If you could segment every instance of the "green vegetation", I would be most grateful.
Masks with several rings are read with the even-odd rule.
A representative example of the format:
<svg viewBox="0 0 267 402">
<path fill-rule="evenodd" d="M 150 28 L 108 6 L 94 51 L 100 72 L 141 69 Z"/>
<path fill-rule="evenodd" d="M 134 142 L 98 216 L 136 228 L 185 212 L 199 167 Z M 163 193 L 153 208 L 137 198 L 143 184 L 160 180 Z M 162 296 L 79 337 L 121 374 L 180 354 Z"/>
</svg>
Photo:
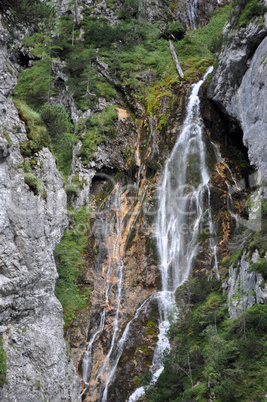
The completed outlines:
<svg viewBox="0 0 267 402">
<path fill-rule="evenodd" d="M 215 401 L 263 400 L 266 393 L 266 382 L 267 310 L 266 304 L 254 306 L 245 312 L 244 316 L 233 320 L 229 320 L 228 313 L 222 293 L 220 284 L 216 281 L 207 282 L 205 278 L 197 278 L 185 284 L 179 290 L 180 294 L 187 302 L 185 307 L 180 306 L 180 314 L 178 322 L 171 325 L 169 335 L 173 345 L 173 350 L 165 359 L 165 368 L 155 386 L 147 391 L 146 400 L 151 402 L 184 401 L 206 401 L 212 396 Z M 244 324 L 246 329 L 244 335 Z"/>
<path fill-rule="evenodd" d="M 54 11 L 54 7 L 52 6 L 52 2 L 43 2 L 40 0 L 5 0 L 0 2 L 0 12 L 6 22 L 11 25 L 15 25 L 18 24 L 32 27 L 44 22 L 45 21 L 50 21 L 55 15 Z"/>
<path fill-rule="evenodd" d="M 7 357 L 3 347 L 3 337 L 1 334 L 0 339 L 0 387 L 2 387 L 3 386 L 6 381 L 7 383 L 6 374 L 7 370 L 6 359 Z"/>
<path fill-rule="evenodd" d="M 19 116 L 22 121 L 24 121 L 26 128 L 27 136 L 29 140 L 21 143 L 20 147 L 22 155 L 28 157 L 32 157 L 35 153 L 40 151 L 44 147 L 50 145 L 50 140 L 47 131 L 41 118 L 40 114 L 34 111 L 24 102 L 14 98 L 14 103 L 18 111 Z"/>
<path fill-rule="evenodd" d="M 33 192 L 35 195 L 39 195 L 40 193 L 46 200 L 47 194 L 47 193 L 44 187 L 42 180 L 38 178 L 33 174 L 35 173 L 24 173 L 24 180 L 25 182 Z"/>
<path fill-rule="evenodd" d="M 221 262 L 222 266 L 223 266 L 227 268 L 231 268 L 229 267 L 231 266 L 235 267 L 239 261 L 242 255 L 243 251 L 243 249 L 240 249 L 238 250 L 229 256 L 223 259 L 222 264 Z"/>
<path fill-rule="evenodd" d="M 264 280 L 267 281 L 267 259 L 265 258 L 260 258 L 257 262 L 252 264 L 250 268 L 252 270 L 250 271 L 255 271 L 259 273 L 263 276 Z"/>
<path fill-rule="evenodd" d="M 81 28 L 85 31 L 81 37 L 80 32 L 80 27 L 76 26 L 73 32 L 73 16 L 61 17 L 58 28 L 58 34 L 52 41 L 48 32 L 41 37 L 38 33 L 24 40 L 25 46 L 31 49 L 31 54 L 40 59 L 34 62 L 33 67 L 25 70 L 20 74 L 18 85 L 15 92 L 17 96 L 36 108 L 44 104 L 48 96 L 56 94 L 56 89 L 53 83 L 53 77 L 49 70 L 52 60 L 55 64 L 59 56 L 65 63 L 65 70 L 69 77 L 67 84 L 79 108 L 83 110 L 94 107 L 100 96 L 110 99 L 116 96 L 116 90 L 121 90 L 131 96 L 134 100 L 145 104 L 147 96 L 149 105 L 155 85 L 158 89 L 158 94 L 165 91 L 173 84 L 179 81 L 169 49 L 167 38 L 182 39 L 185 33 L 185 29 L 183 25 L 177 22 L 166 22 L 163 30 L 141 18 L 137 18 L 138 1 L 133 2 L 124 2 L 120 14 L 120 23 L 116 26 L 112 26 L 103 18 L 95 18 L 90 16 L 90 9 L 85 10 L 84 18 L 81 22 Z M 213 52 L 219 50 L 223 26 L 227 20 L 230 10 L 230 6 L 226 6 L 216 12 L 207 26 L 194 31 L 189 31 L 184 39 L 176 41 L 175 45 L 186 79 L 196 79 L 199 72 L 203 72 L 213 61 Z"/>
<path fill-rule="evenodd" d="M 4 129 L 3 130 L 3 137 L 7 140 L 9 148 L 10 147 L 12 146 L 12 141 L 10 136 L 8 132 Z"/>
<path fill-rule="evenodd" d="M 233 3 L 232 11 L 231 16 L 231 24 L 232 28 L 234 27 L 238 28 L 240 27 L 244 27 L 250 23 L 255 17 L 259 17 L 265 15 L 263 14 L 267 11 L 267 7 L 263 4 L 263 2 L 256 0 L 235 0 Z"/>
<path fill-rule="evenodd" d="M 56 104 L 51 105 L 45 104 L 40 110 L 40 114 L 46 126 L 51 139 L 51 146 L 53 153 L 56 158 L 57 162 L 57 167 L 65 179 L 71 172 L 72 152 L 73 146 L 78 140 L 74 133 L 74 127 L 70 120 L 68 115 L 62 105 Z"/>
<path fill-rule="evenodd" d="M 56 247 L 55 256 L 59 277 L 56 286 L 55 292 L 57 297 L 61 303 L 63 308 L 63 315 L 65 323 L 66 329 L 77 313 L 86 306 L 91 289 L 89 288 L 80 290 L 77 282 L 78 278 L 84 267 L 83 262 L 83 256 L 87 243 L 87 233 L 89 228 L 88 217 L 90 212 L 87 206 L 72 214 L 71 219 L 71 225 L 74 229 L 67 229 L 63 237 L 60 244 Z"/>
<path fill-rule="evenodd" d="M 36 60 L 31 68 L 21 71 L 19 77 L 18 84 L 14 91 L 15 97 L 24 101 L 32 107 L 37 110 L 47 101 L 49 84 L 53 80 L 54 76 L 49 76 L 49 60 Z M 51 85 L 50 96 L 56 95 L 56 90 L 54 86 Z"/>
<path fill-rule="evenodd" d="M 89 161 L 97 150 L 97 146 L 102 142 L 106 140 L 106 134 L 110 133 L 112 134 L 115 130 L 115 122 L 117 119 L 117 113 L 114 106 L 106 108 L 103 112 L 94 115 L 91 119 L 87 121 L 83 127 L 80 127 L 80 134 L 83 134 L 84 131 L 86 133 L 80 137 L 83 145 L 78 155 L 80 156 L 85 164 L 89 162 Z"/>
</svg>

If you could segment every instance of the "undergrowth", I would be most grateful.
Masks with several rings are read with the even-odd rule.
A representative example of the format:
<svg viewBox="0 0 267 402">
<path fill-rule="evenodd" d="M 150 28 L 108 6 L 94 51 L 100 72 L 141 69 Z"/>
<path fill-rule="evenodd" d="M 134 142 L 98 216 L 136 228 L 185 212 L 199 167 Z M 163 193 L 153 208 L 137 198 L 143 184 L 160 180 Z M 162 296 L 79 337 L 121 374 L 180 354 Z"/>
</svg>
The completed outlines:
<svg viewBox="0 0 267 402">
<path fill-rule="evenodd" d="M 65 328 L 69 327 L 70 322 L 74 319 L 78 312 L 84 308 L 87 304 L 91 288 L 84 288 L 80 289 L 77 283 L 78 278 L 84 268 L 83 261 L 83 256 L 87 243 L 87 234 L 89 227 L 88 218 L 90 211 L 88 207 L 84 207 L 76 212 L 73 212 L 71 217 L 71 226 L 74 229 L 67 229 L 64 234 L 59 245 L 57 246 L 54 254 L 59 275 L 59 278 L 56 283 L 55 293 L 62 305 L 63 309 L 63 315 L 65 323 Z"/>
<path fill-rule="evenodd" d="M 145 400 L 150 402 L 181 401 L 205 401 L 211 397 L 216 401 L 231 401 L 252 400 L 263 401 L 266 393 L 266 356 L 267 338 L 266 334 L 267 326 L 267 305 L 257 305 L 252 307 L 241 317 L 234 320 L 229 319 L 224 297 L 220 286 L 219 290 L 215 283 L 214 290 L 210 293 L 212 285 L 205 280 L 201 280 L 202 285 L 200 294 L 198 280 L 184 284 L 180 291 L 187 300 L 186 305 L 180 307 L 178 323 L 173 322 L 170 328 L 169 335 L 172 345 L 172 352 L 166 355 L 164 363 L 164 369 L 156 384 L 147 391 Z M 193 308 L 187 303 L 194 300 Z M 244 336 L 244 325 L 246 330 Z"/>
</svg>

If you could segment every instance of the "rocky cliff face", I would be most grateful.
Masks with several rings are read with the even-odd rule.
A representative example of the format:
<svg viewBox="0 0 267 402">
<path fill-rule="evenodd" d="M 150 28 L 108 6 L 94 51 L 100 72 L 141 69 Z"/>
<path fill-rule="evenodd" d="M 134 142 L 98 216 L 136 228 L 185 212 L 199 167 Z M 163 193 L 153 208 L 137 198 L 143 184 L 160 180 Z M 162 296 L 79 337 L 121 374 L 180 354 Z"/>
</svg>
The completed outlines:
<svg viewBox="0 0 267 402">
<path fill-rule="evenodd" d="M 63 186 L 63 181 L 57 170 L 55 160 L 50 151 L 46 147 L 36 154 L 35 178 L 42 184 L 42 194 L 36 195 L 24 181 L 23 158 L 20 151 L 20 143 L 27 140 L 26 130 L 9 95 L 16 84 L 17 66 L 10 61 L 6 45 L 8 37 L 6 32 L 1 26 L 0 107 L 1 126 L 0 147 L 0 187 L 1 191 L 0 206 L 0 275 L 1 297 L 0 310 L 1 334 L 3 334 L 4 348 L 7 355 L 7 382 L 0 391 L 0 400 L 11 401 L 20 400 L 25 402 L 32 400 L 74 401 L 79 400 L 80 383 L 72 363 L 68 360 L 63 334 L 62 308 L 54 294 L 55 282 L 58 276 L 53 255 L 54 248 L 59 241 L 67 224 L 66 195 Z"/>
<path fill-rule="evenodd" d="M 266 104 L 267 78 L 266 71 L 267 65 L 266 60 L 267 36 L 267 13 L 265 16 L 236 31 L 228 25 L 225 29 L 225 33 L 227 42 L 222 53 L 220 54 L 218 67 L 209 87 L 208 96 L 216 102 L 222 110 L 229 118 L 237 121 L 242 128 L 244 144 L 248 147 L 248 152 L 251 163 L 256 166 L 259 174 L 259 182 L 266 179 L 266 138 L 265 134 L 266 128 Z"/>
<path fill-rule="evenodd" d="M 63 62 L 52 66 L 56 78 L 62 85 L 52 102 L 63 104 L 76 124 L 80 118 L 85 127 L 91 117 L 111 106 L 117 106 L 117 118 L 114 132 L 105 133 L 106 138 L 90 160 L 80 157 L 83 137 L 73 148 L 72 172 L 69 181 L 74 178 L 80 183 L 80 193 L 70 196 L 70 203 L 75 210 L 89 203 L 92 209 L 89 225 L 88 245 L 83 256 L 84 269 L 77 280 L 79 287 L 93 287 L 88 306 L 75 317 L 65 334 L 75 364 L 82 381 L 76 375 L 74 367 L 67 356 L 63 335 L 62 307 L 53 294 L 57 275 L 53 251 L 67 225 L 66 198 L 62 179 L 58 172 L 54 158 L 47 147 L 35 154 L 34 175 L 43 190 L 36 194 L 25 182 L 24 159 L 20 151 L 20 143 L 27 140 L 27 130 L 9 96 L 16 83 L 17 66 L 10 61 L 5 43 L 7 39 L 6 32 L 2 29 L 1 45 L 0 114 L 2 127 L 0 141 L 0 278 L 2 297 L 0 307 L 1 323 L 0 330 L 4 337 L 4 347 L 7 354 L 8 382 L 0 390 L 2 400 L 29 400 L 76 401 L 82 389 L 83 400 L 94 401 L 104 396 L 110 401 L 125 401 L 140 384 L 152 363 L 158 332 L 158 306 L 153 296 L 160 288 L 159 262 L 154 228 L 162 169 L 182 128 L 191 82 L 166 79 L 152 100 L 158 107 L 155 113 L 149 113 L 133 95 L 130 85 L 120 86 L 112 79 L 108 64 L 96 56 L 96 75 L 114 85 L 116 92 L 113 98 L 99 97 L 93 109 L 79 110 L 67 88 L 68 75 L 62 72 Z M 266 73 L 266 25 L 254 23 L 235 31 L 225 27 L 227 42 L 219 58 L 218 66 L 208 88 L 202 88 L 202 109 L 205 126 L 204 133 L 210 179 L 209 186 L 210 218 L 217 232 L 211 235 L 216 241 L 216 262 L 210 246 L 211 233 L 203 229 L 199 234 L 199 247 L 194 264 L 194 276 L 204 275 L 209 278 L 221 275 L 228 298 L 229 311 L 233 319 L 253 304 L 266 302 L 266 287 L 260 274 L 250 271 L 250 255 L 245 250 L 235 265 L 231 263 L 228 275 L 226 268 L 216 264 L 229 254 L 228 244 L 238 220 L 246 222 L 248 213 L 246 203 L 250 191 L 248 178 L 249 164 L 243 153 L 242 139 L 247 147 L 250 160 L 256 166 L 260 181 L 266 177 Z M 134 3 L 128 5 L 133 16 L 154 23 L 161 20 L 163 29 L 170 21 L 183 22 L 187 28 L 196 28 L 207 22 L 213 11 L 222 4 L 215 1 L 180 1 L 177 7 L 165 2 L 141 0 L 137 8 Z M 98 18 L 104 16 L 113 27 L 119 23 L 118 13 L 124 6 L 121 1 L 78 1 L 76 10 L 69 0 L 56 1 L 59 14 L 82 19 L 84 11 L 90 8 L 91 16 Z M 245 159 L 245 169 L 227 147 L 230 138 Z M 146 83 L 154 79 L 149 70 L 137 78 Z M 239 292 L 241 280 L 247 290 L 237 299 L 232 298 Z M 258 261 L 258 251 L 252 253 L 253 262 Z M 194 186 L 194 171 L 192 171 L 190 186 Z M 190 62 L 185 69 L 193 68 Z M 194 80 L 199 75 L 193 71 Z M 261 249 L 261 258 L 266 257 Z"/>
</svg>

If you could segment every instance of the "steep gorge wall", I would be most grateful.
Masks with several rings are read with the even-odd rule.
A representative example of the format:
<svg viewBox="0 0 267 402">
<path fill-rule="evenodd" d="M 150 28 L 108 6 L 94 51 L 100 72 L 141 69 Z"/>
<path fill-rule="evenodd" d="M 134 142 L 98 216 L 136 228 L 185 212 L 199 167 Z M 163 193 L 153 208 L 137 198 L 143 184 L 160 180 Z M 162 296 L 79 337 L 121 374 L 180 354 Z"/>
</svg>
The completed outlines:
<svg viewBox="0 0 267 402">
<path fill-rule="evenodd" d="M 116 124 L 116 135 L 108 133 L 106 143 L 101 144 L 94 158 L 85 165 L 78 157 L 73 159 L 73 174 L 78 174 L 80 181 L 87 180 L 78 198 L 72 202 L 75 209 L 89 202 L 89 193 L 93 212 L 90 218 L 91 233 L 84 259 L 86 269 L 78 280 L 81 285 L 94 287 L 87 308 L 78 314 L 72 322 L 66 334 L 74 360 L 81 376 L 85 349 L 100 325 L 100 312 L 106 311 L 105 327 L 93 342 L 89 394 L 83 394 L 86 400 L 96 400 L 99 386 L 96 373 L 111 347 L 118 301 L 118 285 L 123 261 L 123 285 L 118 316 L 119 328 L 115 341 L 119 340 L 127 323 L 146 299 L 160 288 L 156 245 L 153 230 L 154 214 L 146 213 L 157 205 L 157 189 L 160 185 L 162 169 L 181 130 L 190 83 L 185 81 L 177 85 L 170 85 L 171 96 L 162 96 L 156 117 L 146 116 L 140 105 L 135 105 L 138 119 L 129 113 L 129 102 L 119 96 L 111 102 L 120 106 L 125 117 Z M 53 250 L 67 224 L 66 215 L 66 198 L 62 182 L 51 154 L 46 148 L 38 154 L 36 173 L 42 182 L 47 193 L 47 199 L 34 195 L 23 181 L 23 169 L 11 169 L 24 162 L 19 150 L 19 141 L 26 140 L 26 132 L 8 95 L 16 80 L 3 62 L 5 85 L 3 92 L 3 120 L 13 145 L 1 137 L 1 191 L 12 203 L 1 201 L 4 206 L 0 211 L 8 251 L 3 256 L 3 287 L 6 291 L 3 300 L 5 312 L 2 329 L 7 354 L 9 383 L 1 390 L 4 400 L 16 400 L 16 396 L 22 393 L 24 400 L 47 398 L 53 400 L 79 400 L 80 385 L 72 365 L 67 359 L 63 338 L 62 309 L 53 293 L 57 275 L 53 257 Z M 226 47 L 220 57 L 219 66 L 208 90 L 209 97 L 219 106 L 205 104 L 204 110 L 209 158 L 209 167 L 213 172 L 211 180 L 211 199 L 214 219 L 219 230 L 218 255 L 220 259 L 228 254 L 227 246 L 233 230 L 233 220 L 228 210 L 229 198 L 226 181 L 236 186 L 229 172 L 229 166 L 237 181 L 241 181 L 244 172 L 224 146 L 227 138 L 238 131 L 227 131 L 232 124 L 242 127 L 251 162 L 257 165 L 261 178 L 266 174 L 265 142 L 264 129 L 266 125 L 264 110 L 266 85 L 263 81 L 266 49 L 265 28 L 252 26 L 236 34 L 233 44 Z M 142 310 L 137 320 L 132 321 L 123 353 L 121 354 L 116 375 L 112 378 L 108 395 L 110 401 L 124 401 L 140 383 L 140 378 L 151 364 L 158 331 L 157 324 L 158 315 L 156 303 L 150 303 Z M 203 232 L 201 246 L 195 266 L 195 274 L 203 273 L 209 277 L 214 268 L 208 248 L 208 239 Z M 116 23 L 115 13 L 107 10 L 106 3 L 85 1 L 86 7 L 93 7 L 96 17 L 105 14 L 111 23 Z M 233 200 L 238 213 L 244 214 L 246 193 L 243 200 Z M 224 161 L 218 161 L 210 139 L 218 144 Z M 147 7 L 147 19 L 157 19 L 158 9 Z M 228 285 L 230 298 L 239 281 L 230 279 Z M 264 291 L 260 290 L 262 294 L 248 303 L 265 302 Z M 105 299 L 107 286 L 106 275 L 109 270 L 109 304 Z M 92 113 L 108 105 L 103 98 Z M 69 1 L 62 1 L 61 12 L 67 11 Z M 167 124 L 160 125 L 161 115 L 167 115 Z M 241 262 L 241 271 L 250 269 L 248 263 Z M 263 280 L 257 273 L 256 290 Z M 102 375 L 104 385 L 109 373 L 107 369 Z M 251 96 L 255 107 L 246 101 Z M 3 55 L 7 56 L 4 43 L 2 43 Z M 107 361 L 107 368 L 112 368 L 112 361 Z M 217 8 L 217 2 L 206 3 Z M 118 188 L 121 201 L 118 205 Z M 11 272 L 7 267 L 16 266 Z M 262 102 L 257 103 L 259 93 Z M 231 46 L 235 46 L 232 56 Z M 223 267 L 220 274 L 225 275 Z"/>
<path fill-rule="evenodd" d="M 225 28 L 226 44 L 223 51 L 219 57 L 218 67 L 209 87 L 208 96 L 219 105 L 223 112 L 227 114 L 229 118 L 237 121 L 242 128 L 244 144 L 248 147 L 248 153 L 251 163 L 256 166 L 260 177 L 258 181 L 265 180 L 266 172 L 266 138 L 265 134 L 266 128 L 266 94 L 267 80 L 266 75 L 267 62 L 266 64 L 267 32 L 267 15 L 265 12 L 264 20 L 259 19 L 236 31 L 228 26 Z"/>
<path fill-rule="evenodd" d="M 36 163 L 35 174 L 43 184 L 43 194 L 35 195 L 24 181 L 23 158 L 20 151 L 20 143 L 27 140 L 25 125 L 21 120 L 10 96 L 12 90 L 16 84 L 17 66 L 11 63 L 7 49 L 8 34 L 1 25 L 0 106 L 1 129 L 0 144 L 0 186 L 1 190 L 0 201 L 0 273 L 1 295 L 0 312 L 1 332 L 7 357 L 7 382 L 0 390 L 0 399 L 4 401 L 31 401 L 35 400 L 72 401 L 79 400 L 80 382 L 75 373 L 74 367 L 67 357 L 63 331 L 62 307 L 54 295 L 55 283 L 58 276 L 53 255 L 54 248 L 59 241 L 67 224 L 66 195 L 63 186 L 63 181 L 57 169 L 55 160 L 49 149 L 45 148 L 36 155 Z"/>
</svg>

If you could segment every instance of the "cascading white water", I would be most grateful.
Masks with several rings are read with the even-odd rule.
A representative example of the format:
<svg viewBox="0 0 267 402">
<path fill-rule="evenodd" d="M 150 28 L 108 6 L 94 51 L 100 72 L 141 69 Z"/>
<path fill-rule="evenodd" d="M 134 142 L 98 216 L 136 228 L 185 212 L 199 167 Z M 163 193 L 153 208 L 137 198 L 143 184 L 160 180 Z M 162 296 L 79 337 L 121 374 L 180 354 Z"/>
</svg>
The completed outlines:
<svg viewBox="0 0 267 402">
<path fill-rule="evenodd" d="M 194 258 L 198 249 L 198 235 L 205 225 L 211 236 L 214 237 L 214 230 L 210 205 L 209 176 L 206 160 L 206 150 L 203 138 L 203 124 L 200 113 L 198 92 L 207 75 L 211 72 L 213 68 L 209 68 L 202 80 L 193 85 L 192 91 L 187 108 L 187 112 L 182 131 L 166 164 L 159 196 L 159 207 L 157 219 L 158 229 L 157 238 L 160 260 L 160 267 L 162 282 L 162 290 L 151 296 L 138 308 L 134 316 L 128 323 L 119 340 L 119 320 L 123 281 L 123 272 L 124 268 L 120 246 L 119 234 L 121 229 L 119 214 L 117 212 L 117 238 L 113 244 L 113 250 L 109 250 L 109 265 L 106 278 L 106 288 L 104 297 L 107 305 L 109 300 L 111 287 L 109 280 L 110 272 L 113 267 L 111 261 L 116 264 L 117 278 L 117 307 L 113 327 L 113 335 L 107 355 L 99 366 L 93 379 L 100 382 L 98 401 L 106 402 L 108 397 L 108 389 L 112 381 L 128 335 L 131 323 L 138 318 L 143 308 L 153 299 L 158 301 L 160 321 L 158 326 L 160 330 L 152 364 L 153 377 L 151 384 L 155 383 L 163 369 L 163 352 L 170 347 L 166 333 L 169 327 L 169 316 L 177 314 L 175 303 L 175 290 L 188 278 Z M 104 307 L 98 328 L 89 341 L 83 360 L 83 379 L 88 388 L 88 376 L 91 366 L 93 344 L 97 336 L 104 329 L 106 317 L 106 311 Z M 136 390 L 130 397 L 129 401 L 136 401 L 146 390 L 142 387 Z M 210 251 L 214 253 L 214 262 L 216 268 L 216 243 L 213 239 L 210 243 Z M 119 189 L 117 189 L 115 209 L 119 210 Z"/>
<path fill-rule="evenodd" d="M 159 207 L 157 221 L 158 227 L 157 240 L 160 259 L 160 267 L 162 282 L 162 290 L 158 295 L 160 322 L 159 327 L 160 331 L 152 365 L 153 378 L 151 384 L 155 383 L 163 369 L 163 351 L 170 348 L 166 333 L 169 327 L 169 315 L 177 315 L 175 304 L 175 290 L 187 280 L 198 248 L 198 238 L 200 230 L 206 226 L 211 238 L 210 245 L 210 250 L 214 257 L 214 265 L 217 270 L 216 242 L 214 238 L 215 231 L 213 226 L 210 202 L 210 193 L 208 185 L 209 175 L 206 160 L 206 150 L 203 138 L 203 124 L 200 112 L 198 92 L 207 75 L 211 73 L 214 68 L 210 67 L 201 81 L 193 85 L 187 108 L 187 112 L 182 131 L 166 164 L 159 196 Z M 144 387 L 140 387 L 129 397 L 129 402 L 135 402 L 145 391 Z"/>
<path fill-rule="evenodd" d="M 121 304 L 124 265 L 120 249 L 121 248 L 120 241 L 121 224 L 119 215 L 120 203 L 120 187 L 118 186 L 115 192 L 115 203 L 114 207 L 117 216 L 116 229 L 116 238 L 113 244 L 113 249 L 108 248 L 108 255 L 109 262 L 106 277 L 106 282 L 105 291 L 103 297 L 105 301 L 105 306 L 109 305 L 110 292 L 113 286 L 111 286 L 110 281 L 111 270 L 117 273 L 117 291 L 116 304 L 117 306 L 113 324 L 113 330 L 111 342 L 108 352 L 95 374 L 94 379 L 101 381 L 105 374 L 107 374 L 106 384 L 103 386 L 107 389 L 106 385 L 110 380 L 110 374 L 113 370 L 113 363 L 109 360 L 114 348 L 119 329 L 119 320 Z M 100 322 L 98 329 L 94 332 L 89 341 L 82 360 L 83 374 L 83 379 L 85 386 L 82 396 L 88 388 L 89 385 L 88 380 L 88 376 L 92 367 L 92 349 L 95 339 L 104 329 L 106 318 L 106 306 L 102 312 Z M 102 221 L 102 228 L 105 228 L 106 242 L 107 246 L 109 244 L 106 232 L 106 225 Z M 103 396 L 103 401 L 107 400 Z"/>
<path fill-rule="evenodd" d="M 187 12 L 190 24 L 190 29 L 194 30 L 197 29 L 196 14 L 198 4 L 198 0 L 189 0 L 187 6 Z"/>
</svg>

